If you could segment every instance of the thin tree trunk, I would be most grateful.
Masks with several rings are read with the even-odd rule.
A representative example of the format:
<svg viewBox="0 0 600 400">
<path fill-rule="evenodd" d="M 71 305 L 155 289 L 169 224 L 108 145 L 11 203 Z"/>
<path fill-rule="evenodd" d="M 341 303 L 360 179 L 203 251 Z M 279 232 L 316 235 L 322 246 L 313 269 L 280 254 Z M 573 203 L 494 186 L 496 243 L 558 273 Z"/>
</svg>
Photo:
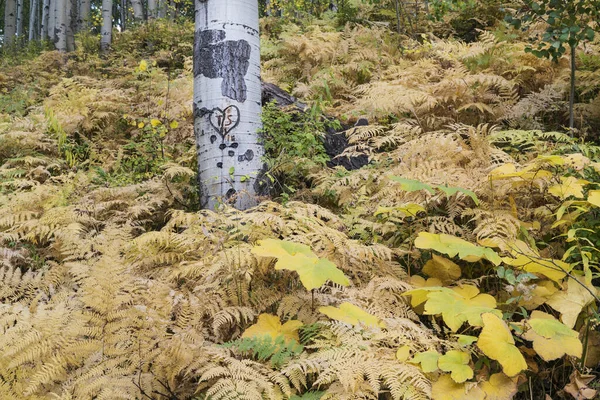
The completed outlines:
<svg viewBox="0 0 600 400">
<path fill-rule="evenodd" d="M 70 52 L 75 50 L 75 44 L 74 37 L 75 29 L 75 24 L 77 20 L 77 7 L 76 0 L 65 0 L 66 4 L 66 37 L 67 51 Z"/>
<path fill-rule="evenodd" d="M 6 0 L 5 7 L 4 35 L 4 39 L 5 45 L 9 46 L 13 44 L 15 39 L 16 29 L 16 9 L 17 7 L 16 0 Z"/>
<path fill-rule="evenodd" d="M 29 34 L 28 39 L 31 43 L 35 38 L 35 34 L 36 30 L 35 28 L 36 18 L 37 14 L 38 0 L 31 0 L 30 3 L 30 9 L 29 30 Z"/>
<path fill-rule="evenodd" d="M 158 0 L 158 18 L 166 18 L 167 14 L 167 1 L 169 0 Z"/>
<path fill-rule="evenodd" d="M 222 201 L 230 202 L 240 209 L 246 209 L 258 203 L 257 195 L 266 191 L 261 178 L 263 148 L 259 143 L 258 133 L 261 128 L 260 42 L 258 32 L 258 0 L 195 0 L 194 87 L 194 122 L 197 147 L 201 206 L 212 209 Z"/>
<path fill-rule="evenodd" d="M 569 112 L 569 127 L 572 131 L 574 127 L 574 107 L 576 91 L 576 46 L 572 45 L 570 46 L 571 52 L 571 64 L 570 87 L 570 91 Z"/>
<path fill-rule="evenodd" d="M 115 8 L 117 5 L 119 6 L 121 31 L 125 31 L 126 30 L 127 12 L 127 0 L 120 0 L 120 3 L 115 3 Z"/>
<path fill-rule="evenodd" d="M 111 44 L 112 38 L 112 0 L 102 0 L 102 20 L 101 37 L 100 46 L 101 52 L 107 52 Z"/>
<path fill-rule="evenodd" d="M 55 43 L 55 37 L 56 15 L 56 1 L 58 0 L 49 0 L 48 22 L 47 27 L 48 25 L 47 31 L 48 29 L 48 38 L 51 42 Z"/>
<path fill-rule="evenodd" d="M 176 12 L 175 4 L 174 0 L 169 0 L 168 6 L 168 10 L 167 12 L 168 18 L 170 21 L 174 21 Z"/>
<path fill-rule="evenodd" d="M 77 30 L 82 31 L 87 30 L 89 26 L 89 20 L 91 8 L 91 0 L 80 0 L 78 13 Z"/>
<path fill-rule="evenodd" d="M 401 32 L 401 21 L 400 23 L 401 18 L 400 9 L 399 0 L 395 0 L 396 16 L 396 21 L 397 31 L 399 35 Z"/>
<path fill-rule="evenodd" d="M 157 0 L 148 0 L 147 10 L 148 20 L 155 19 L 157 18 Z"/>
<path fill-rule="evenodd" d="M 144 17 L 142 0 L 131 0 L 132 6 L 133 7 L 134 19 L 137 21 L 142 21 Z"/>
<path fill-rule="evenodd" d="M 67 52 L 67 25 L 68 21 L 67 16 L 67 2 L 71 0 L 57 0 L 56 3 L 56 27 L 55 25 L 56 39 L 55 44 L 56 50 L 63 52 Z"/>
<path fill-rule="evenodd" d="M 17 15 L 16 28 L 16 32 L 17 40 L 21 40 L 22 39 L 23 31 L 23 5 L 24 0 L 17 0 Z"/>
</svg>

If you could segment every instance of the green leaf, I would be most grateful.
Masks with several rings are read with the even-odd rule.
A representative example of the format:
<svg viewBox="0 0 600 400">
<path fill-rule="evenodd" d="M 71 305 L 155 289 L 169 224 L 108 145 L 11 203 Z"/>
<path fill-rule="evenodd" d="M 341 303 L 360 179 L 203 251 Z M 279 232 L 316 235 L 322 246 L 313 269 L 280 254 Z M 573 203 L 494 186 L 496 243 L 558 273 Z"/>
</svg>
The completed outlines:
<svg viewBox="0 0 600 400">
<path fill-rule="evenodd" d="M 461 383 L 473 377 L 473 370 L 469 367 L 470 357 L 469 353 L 452 349 L 438 359 L 438 368 L 446 372 L 451 372 L 451 377 L 456 383 Z"/>
<path fill-rule="evenodd" d="M 457 237 L 445 234 L 434 234 L 426 232 L 420 232 L 415 242 L 415 246 L 420 249 L 431 249 L 446 254 L 451 257 L 458 255 L 461 259 L 471 262 L 476 262 L 483 258 L 487 259 L 495 265 L 499 265 L 502 261 L 499 255 L 492 249 L 478 246 Z"/>
<path fill-rule="evenodd" d="M 304 287 L 308 290 L 319 288 L 328 280 L 343 286 L 349 286 L 349 280 L 337 266 L 329 260 L 318 258 L 311 250 L 308 246 L 274 239 L 267 239 L 257 242 L 260 244 L 252 249 L 252 253 L 260 256 L 277 258 L 278 260 L 275 266 L 277 270 L 285 269 L 297 272 Z"/>
<path fill-rule="evenodd" d="M 572 330 L 549 314 L 537 310 L 532 313 L 530 319 L 526 322 L 531 328 L 522 336 L 527 340 L 532 341 L 534 350 L 546 361 L 555 360 L 567 354 L 579 358 L 581 357 L 583 348 L 578 332 Z"/>
<path fill-rule="evenodd" d="M 457 193 L 462 193 L 470 197 L 474 201 L 476 205 L 479 205 L 479 200 L 475 193 L 469 190 L 457 187 L 451 187 L 443 186 L 440 185 L 435 187 L 440 190 L 446 194 L 449 197 Z"/>
<path fill-rule="evenodd" d="M 431 185 L 415 180 L 408 179 L 394 176 L 393 175 L 390 179 L 401 184 L 400 186 L 402 190 L 409 192 L 417 191 L 422 190 L 426 190 L 432 194 L 436 193 Z"/>
<path fill-rule="evenodd" d="M 438 361 L 441 355 L 434 350 L 428 350 L 428 351 L 417 353 L 410 362 L 414 364 L 421 364 L 421 370 L 426 373 L 435 372 L 438 368 Z"/>
</svg>

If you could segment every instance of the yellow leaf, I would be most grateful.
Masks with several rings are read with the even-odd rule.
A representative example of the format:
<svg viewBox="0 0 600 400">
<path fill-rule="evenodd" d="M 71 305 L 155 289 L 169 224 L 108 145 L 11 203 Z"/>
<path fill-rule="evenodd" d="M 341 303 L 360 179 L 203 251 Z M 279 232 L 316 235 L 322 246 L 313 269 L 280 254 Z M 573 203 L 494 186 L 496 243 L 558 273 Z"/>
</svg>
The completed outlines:
<svg viewBox="0 0 600 400">
<path fill-rule="evenodd" d="M 527 369 L 527 365 L 523 356 L 514 344 L 515 342 L 510 330 L 501 318 L 494 314 L 488 313 L 481 314 L 484 326 L 479 336 L 477 344 L 480 349 L 485 355 L 494 360 L 498 361 L 501 365 L 505 374 L 511 377 L 516 375 L 523 370 Z"/>
<path fill-rule="evenodd" d="M 465 261 L 474 262 L 484 258 L 496 265 L 501 264 L 501 258 L 493 249 L 478 246 L 460 238 L 451 235 L 443 234 L 434 234 L 426 232 L 420 232 L 415 242 L 415 246 L 420 249 L 431 249 L 446 254 L 451 257 L 458 256 Z"/>
<path fill-rule="evenodd" d="M 422 206 L 418 204 L 414 203 L 409 203 L 401 206 L 391 207 L 380 207 L 376 210 L 374 215 L 377 216 L 381 214 L 388 214 L 393 212 L 397 212 L 401 213 L 404 217 L 415 217 L 420 212 L 426 212 L 426 209 Z"/>
<path fill-rule="evenodd" d="M 457 342 L 462 346 L 468 346 L 472 344 L 477 341 L 478 338 L 474 336 L 457 334 L 452 336 L 457 337 Z"/>
<path fill-rule="evenodd" d="M 552 295 L 558 291 L 556 287 L 553 282 L 546 280 L 537 283 L 534 288 L 530 293 L 530 297 L 526 298 L 525 296 L 522 296 L 518 303 L 519 306 L 523 306 L 528 310 L 532 310 L 545 303 Z M 512 295 L 520 295 L 516 290 Z"/>
<path fill-rule="evenodd" d="M 345 286 L 349 285 L 349 280 L 337 266 L 329 260 L 318 258 L 308 246 L 274 239 L 266 239 L 258 242 L 258 246 L 253 247 L 252 253 L 260 256 L 277 258 L 278 260 L 275 266 L 276 270 L 287 269 L 297 272 L 304 287 L 309 290 L 321 287 L 328 280 L 341 285 Z"/>
<path fill-rule="evenodd" d="M 570 328 L 574 328 L 578 316 L 581 312 L 583 308 L 592 302 L 594 298 L 590 291 L 595 294 L 596 290 L 592 285 L 588 285 L 581 281 L 571 278 L 569 278 L 566 284 L 566 290 L 562 290 L 551 296 L 547 303 L 550 306 L 561 313 L 561 321 Z"/>
<path fill-rule="evenodd" d="M 138 69 L 142 72 L 146 71 L 148 67 L 148 64 L 146 60 L 142 60 L 139 65 Z"/>
<path fill-rule="evenodd" d="M 302 322 L 295 320 L 291 320 L 282 325 L 278 316 L 267 314 L 261 314 L 258 318 L 258 322 L 246 329 L 242 335 L 242 338 L 269 336 L 274 340 L 279 336 L 283 336 L 286 342 L 286 343 L 292 340 L 299 342 L 298 329 L 303 325 Z"/>
<path fill-rule="evenodd" d="M 446 372 L 451 372 L 451 377 L 456 383 L 461 383 L 473 377 L 473 370 L 469 367 L 470 357 L 469 353 L 456 350 L 450 350 L 444 356 L 439 357 L 438 364 L 439 369 Z"/>
<path fill-rule="evenodd" d="M 144 128 L 145 124 L 143 122 L 139 122 L 138 125 L 137 125 L 139 129 L 140 129 Z"/>
<path fill-rule="evenodd" d="M 435 278 L 430 278 L 426 280 L 422 277 L 417 275 L 413 275 L 410 279 L 410 283 L 414 286 L 418 288 L 425 287 L 436 287 L 440 288 L 444 286 L 439 279 Z M 414 289 L 410 290 L 411 300 L 411 304 L 414 308 L 427 301 L 428 290 L 423 290 Z"/>
<path fill-rule="evenodd" d="M 363 325 L 372 327 L 376 327 L 376 326 L 384 328 L 385 326 L 384 322 L 375 316 L 363 310 L 359 307 L 347 302 L 343 302 L 338 309 L 332 306 L 320 307 L 319 311 L 331 318 L 352 325 Z"/>
<path fill-rule="evenodd" d="M 162 124 L 162 122 L 160 120 L 156 119 L 151 119 L 150 124 L 151 122 L 152 127 L 156 127 Z"/>
<path fill-rule="evenodd" d="M 556 360 L 566 354 L 579 358 L 581 357 L 583 347 L 576 331 L 570 329 L 551 315 L 545 313 L 540 311 L 533 311 L 530 318 L 527 322 L 530 328 L 523 336 L 526 340 L 532 341 L 534 350 L 546 361 Z"/>
<path fill-rule="evenodd" d="M 588 181 L 580 179 L 573 177 L 561 177 L 561 184 L 551 186 L 548 190 L 549 193 L 563 200 L 571 196 L 578 198 L 583 198 L 583 187 L 589 183 Z"/>
<path fill-rule="evenodd" d="M 425 315 L 436 315 L 441 314 L 444 321 L 454 333 L 461 327 L 464 322 L 468 322 L 472 326 L 482 326 L 483 324 L 481 317 L 481 313 L 493 313 L 501 315 L 500 311 L 495 309 L 496 302 L 493 296 L 486 294 L 479 294 L 479 290 L 475 287 L 470 285 L 466 285 L 460 288 L 453 288 L 452 290 L 445 288 L 431 288 L 425 306 Z"/>
<path fill-rule="evenodd" d="M 510 378 L 502 373 L 496 373 L 491 376 L 489 380 L 482 383 L 481 388 L 486 394 L 485 400 L 511 400 L 517 392 L 517 383 L 516 378 Z"/>
<path fill-rule="evenodd" d="M 169 125 L 171 129 L 176 129 L 180 126 L 179 125 L 178 121 L 174 121 L 176 120 L 172 121 Z"/>
<path fill-rule="evenodd" d="M 406 345 L 404 345 L 399 348 L 396 353 L 396 359 L 402 362 L 403 362 L 407 361 L 410 356 L 410 347 Z"/>
<path fill-rule="evenodd" d="M 566 274 L 572 270 L 573 266 L 560 260 L 546 259 L 541 258 L 535 255 L 528 255 L 520 254 L 515 257 L 517 258 L 503 257 L 501 261 L 510 266 L 515 267 L 526 272 L 543 275 L 556 282 L 561 281 L 566 275 Z"/>
<path fill-rule="evenodd" d="M 416 364 L 421 364 L 421 370 L 426 373 L 435 372 L 438 368 L 438 361 L 440 357 L 440 354 L 434 350 L 428 350 L 428 351 L 417 353 L 410 362 Z"/>
<path fill-rule="evenodd" d="M 460 278 L 461 274 L 461 270 L 459 266 L 452 261 L 440 256 L 434 254 L 431 259 L 424 265 L 423 270 L 424 273 L 434 278 L 438 278 L 440 280 L 445 284 L 450 283 Z"/>
<path fill-rule="evenodd" d="M 576 154 L 571 154 L 563 156 L 564 159 L 567 166 L 571 167 L 576 170 L 580 171 L 590 164 L 590 159 L 580 153 L 574 153 Z"/>
<path fill-rule="evenodd" d="M 432 383 L 432 400 L 483 400 L 485 397 L 485 393 L 477 385 L 466 383 L 457 383 L 448 375 L 442 375 L 437 380 Z"/>
<path fill-rule="evenodd" d="M 600 190 L 594 190 L 588 192 L 588 197 L 587 201 L 594 206 L 599 207 L 600 207 Z"/>
</svg>

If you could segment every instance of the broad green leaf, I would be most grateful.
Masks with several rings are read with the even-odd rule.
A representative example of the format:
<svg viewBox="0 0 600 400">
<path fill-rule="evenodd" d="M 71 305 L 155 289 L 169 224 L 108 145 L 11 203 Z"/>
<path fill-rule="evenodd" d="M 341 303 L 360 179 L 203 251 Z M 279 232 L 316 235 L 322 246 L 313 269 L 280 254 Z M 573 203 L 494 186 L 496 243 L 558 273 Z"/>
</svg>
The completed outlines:
<svg viewBox="0 0 600 400">
<path fill-rule="evenodd" d="M 476 342 L 478 338 L 474 336 L 457 334 L 452 336 L 457 337 L 457 342 L 462 346 L 468 346 Z"/>
<path fill-rule="evenodd" d="M 424 314 L 429 315 L 437 315 L 441 314 L 444 321 L 453 332 L 456 332 L 466 321 L 472 326 L 484 326 L 480 315 L 483 313 L 493 313 L 501 316 L 501 311 L 495 309 L 496 305 L 496 300 L 491 295 L 485 294 L 479 294 L 479 290 L 475 286 L 466 285 L 462 287 L 450 289 L 446 288 L 424 288 L 418 290 L 426 290 L 430 292 L 427 296 L 428 298 L 424 308 Z"/>
<path fill-rule="evenodd" d="M 432 383 L 432 400 L 484 400 L 485 394 L 478 386 L 466 383 L 457 383 L 448 375 L 442 375 L 437 380 Z"/>
<path fill-rule="evenodd" d="M 438 364 L 439 369 L 446 372 L 451 372 L 451 377 L 456 383 L 461 383 L 473 377 L 473 371 L 469 366 L 470 358 L 470 354 L 468 353 L 456 350 L 450 350 L 444 356 L 439 357 Z"/>
<path fill-rule="evenodd" d="M 534 350 L 546 361 L 555 360 L 567 354 L 579 358 L 581 357 L 583 347 L 581 342 L 578 338 L 579 334 L 554 318 L 553 316 L 540 311 L 533 311 L 530 318 L 527 323 L 531 328 L 522 336 L 527 340 L 532 341 Z"/>
<path fill-rule="evenodd" d="M 417 353 L 410 362 L 416 364 L 421 364 L 421 370 L 426 373 L 435 372 L 438 368 L 438 361 L 441 355 L 434 350 L 428 350 L 428 351 Z"/>
<path fill-rule="evenodd" d="M 286 343 L 292 340 L 299 342 L 298 330 L 303 324 L 302 322 L 295 320 L 291 320 L 282 325 L 278 316 L 267 314 L 259 315 L 257 323 L 251 326 L 245 330 L 241 337 L 245 338 L 269 336 L 274 340 L 279 336 L 283 336 L 286 342 Z"/>
<path fill-rule="evenodd" d="M 410 289 L 411 301 L 411 306 L 416 307 L 423 303 L 427 300 L 428 290 L 420 290 L 417 288 L 436 288 L 441 289 L 443 285 L 442 281 L 436 278 L 430 278 L 426 280 L 422 277 L 417 275 L 413 275 L 410 279 L 410 283 L 418 289 Z"/>
<path fill-rule="evenodd" d="M 574 327 L 578 317 L 584 307 L 591 303 L 594 299 L 593 293 L 597 293 L 596 288 L 591 285 L 575 279 L 569 278 L 566 284 L 566 290 L 562 290 L 554 294 L 548 299 L 547 304 L 561 313 L 561 320 L 567 327 L 572 328 Z"/>
<path fill-rule="evenodd" d="M 465 261 L 474 262 L 484 258 L 498 266 L 502 261 L 499 255 L 492 249 L 478 246 L 462 239 L 457 237 L 445 234 L 434 234 L 426 232 L 420 232 L 415 242 L 415 247 L 422 249 L 431 249 L 446 254 L 451 257 L 458 256 Z"/>
<path fill-rule="evenodd" d="M 514 344 L 514 339 L 508 327 L 500 317 L 494 314 L 488 313 L 481 314 L 484 326 L 479 336 L 477 344 L 481 351 L 490 358 L 499 362 L 503 369 L 504 373 L 510 377 L 515 376 L 523 370 L 527 369 L 526 361 L 521 353 Z"/>
<path fill-rule="evenodd" d="M 448 284 L 455 281 L 460 278 L 461 274 L 461 270 L 459 266 L 452 261 L 440 256 L 434 254 L 431 259 L 425 264 L 422 271 L 429 276 L 441 280 L 444 284 Z"/>
<path fill-rule="evenodd" d="M 396 353 L 396 359 L 402 362 L 403 362 L 407 361 L 410 356 L 410 346 L 406 345 L 404 345 L 399 348 Z"/>
<path fill-rule="evenodd" d="M 561 177 L 561 184 L 551 186 L 548 190 L 549 193 L 563 200 L 567 198 L 572 196 L 576 198 L 583 198 L 583 187 L 589 183 L 588 181 L 580 179 L 573 177 Z"/>
<path fill-rule="evenodd" d="M 359 307 L 347 302 L 343 302 L 338 309 L 332 306 L 320 307 L 319 311 L 331 318 L 339 321 L 353 325 L 378 326 L 383 328 L 385 326 L 384 322 L 375 316 L 365 311 Z"/>
<path fill-rule="evenodd" d="M 473 200 L 476 205 L 479 205 L 479 200 L 476 194 L 473 192 L 469 190 L 457 187 L 451 187 L 439 185 L 435 187 L 443 192 L 449 197 L 457 193 L 462 193 L 468 196 Z"/>
<path fill-rule="evenodd" d="M 497 373 L 492 375 L 488 381 L 482 382 L 480 387 L 486 394 L 485 400 L 512 400 L 517 391 L 517 378 L 510 378 L 503 373 Z"/>
<path fill-rule="evenodd" d="M 389 178 L 394 181 L 399 183 L 402 190 L 409 192 L 424 190 L 426 190 L 432 194 L 436 193 L 431 185 L 415 180 L 408 179 L 394 176 Z"/>
<path fill-rule="evenodd" d="M 308 246 L 274 239 L 259 240 L 259 246 L 255 246 L 251 253 L 261 256 L 279 258 L 274 268 L 278 270 L 285 269 L 297 272 L 304 287 L 308 290 L 319 288 L 328 280 L 343 286 L 349 285 L 349 280 L 335 264 L 328 260 L 319 258 L 314 254 Z"/>
</svg>

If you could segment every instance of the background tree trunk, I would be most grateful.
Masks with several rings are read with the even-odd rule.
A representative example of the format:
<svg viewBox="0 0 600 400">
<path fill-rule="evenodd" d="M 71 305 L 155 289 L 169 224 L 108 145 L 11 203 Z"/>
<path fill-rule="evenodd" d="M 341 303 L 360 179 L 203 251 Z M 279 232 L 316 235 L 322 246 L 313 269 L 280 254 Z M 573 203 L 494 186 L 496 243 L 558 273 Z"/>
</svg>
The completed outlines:
<svg viewBox="0 0 600 400">
<path fill-rule="evenodd" d="M 55 46 L 56 50 L 63 52 L 67 52 L 67 22 L 68 24 L 67 15 L 67 1 L 71 0 L 56 0 L 56 22 L 55 29 L 56 37 Z"/>
<path fill-rule="evenodd" d="M 23 35 L 23 6 L 24 0 L 17 0 L 17 13 L 16 28 L 16 32 L 17 40 L 21 40 Z"/>
<path fill-rule="evenodd" d="M 102 19 L 103 21 L 101 31 L 101 37 L 100 46 L 101 52 L 106 52 L 109 48 L 111 44 L 112 38 L 112 0 L 102 0 Z"/>
<path fill-rule="evenodd" d="M 148 20 L 155 19 L 157 18 L 157 0 L 148 0 L 147 11 Z"/>
<path fill-rule="evenodd" d="M 199 181 L 202 207 L 212 209 L 221 201 L 229 201 L 241 210 L 258 204 L 257 195 L 267 190 L 261 186 L 261 175 L 263 150 L 258 141 L 258 133 L 262 127 L 261 116 L 260 47 L 258 29 L 258 0 L 196 0 L 195 8 L 194 83 L 194 121 L 198 155 Z"/>
<path fill-rule="evenodd" d="M 158 18 L 166 18 L 168 5 L 168 0 L 158 0 Z"/>
<path fill-rule="evenodd" d="M 66 37 L 67 51 L 70 52 L 75 50 L 75 44 L 74 35 L 76 28 L 75 24 L 77 20 L 77 0 L 65 0 L 66 4 Z"/>
<path fill-rule="evenodd" d="M 89 20 L 91 8 L 91 0 L 80 0 L 78 12 L 77 31 L 87 30 L 89 26 Z"/>
<path fill-rule="evenodd" d="M 31 0 L 30 3 L 30 10 L 29 27 L 29 31 L 28 40 L 31 41 L 35 40 L 36 36 L 35 34 L 36 32 L 35 26 L 36 22 L 37 11 L 38 5 L 38 0 Z"/>
<path fill-rule="evenodd" d="M 48 37 L 50 41 L 55 42 L 55 38 L 56 14 L 56 1 L 58 0 L 49 0 L 48 26 Z"/>
<path fill-rule="evenodd" d="M 17 6 L 16 4 L 16 0 L 6 0 L 5 6 L 4 35 L 4 39 L 5 45 L 9 46 L 13 44 L 15 39 L 16 29 L 16 10 Z"/>
<path fill-rule="evenodd" d="M 136 21 L 140 21 L 144 19 L 143 11 L 143 7 L 142 0 L 131 0 L 132 6 L 133 8 L 134 18 Z"/>
</svg>

